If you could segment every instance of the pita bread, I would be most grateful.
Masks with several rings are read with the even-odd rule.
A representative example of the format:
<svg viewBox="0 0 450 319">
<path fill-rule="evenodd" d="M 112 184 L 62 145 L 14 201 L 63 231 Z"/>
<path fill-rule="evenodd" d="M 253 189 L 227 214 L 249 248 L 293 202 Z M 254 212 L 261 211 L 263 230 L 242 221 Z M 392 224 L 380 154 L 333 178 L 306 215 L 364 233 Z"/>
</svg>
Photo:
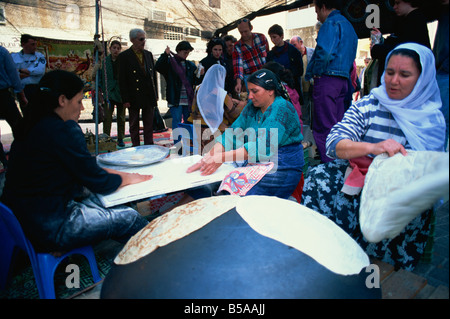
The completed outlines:
<svg viewBox="0 0 450 319">
<path fill-rule="evenodd" d="M 377 243 L 385 239 L 392 239 L 399 235 L 404 229 L 409 224 L 418 216 L 430 208 L 441 198 L 449 195 L 449 153 L 445 152 L 423 151 L 414 151 L 408 150 L 408 156 L 398 153 L 390 158 L 384 153 L 375 157 L 365 178 L 365 182 L 361 197 L 359 215 L 359 220 L 362 233 L 367 241 Z"/>
<path fill-rule="evenodd" d="M 304 206 L 292 201 L 268 196 L 248 196 L 240 199 L 235 209 L 241 216 L 254 230 L 263 235 L 295 248 L 309 256 L 331 271 L 343 275 L 350 275 L 359 274 L 361 270 L 370 264 L 368 256 L 352 238 L 333 222 L 324 216 Z"/>
<path fill-rule="evenodd" d="M 239 197 L 229 195 L 227 196 L 218 196 L 200 199 L 178 207 L 167 213 L 155 219 L 130 239 L 115 259 L 114 263 L 121 265 L 133 262 L 149 254 L 159 248 L 184 237 L 208 224 L 210 222 L 236 206 L 236 202 Z"/>
</svg>

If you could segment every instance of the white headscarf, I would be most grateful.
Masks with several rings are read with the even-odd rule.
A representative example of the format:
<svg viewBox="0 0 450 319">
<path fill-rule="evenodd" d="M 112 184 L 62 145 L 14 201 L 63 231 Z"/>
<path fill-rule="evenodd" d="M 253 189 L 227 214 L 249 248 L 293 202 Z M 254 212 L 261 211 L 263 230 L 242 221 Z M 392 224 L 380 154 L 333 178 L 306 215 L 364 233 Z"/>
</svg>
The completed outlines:
<svg viewBox="0 0 450 319">
<path fill-rule="evenodd" d="M 442 104 L 439 89 L 436 80 L 435 60 L 432 51 L 427 47 L 414 43 L 405 43 L 398 46 L 389 53 L 386 59 L 386 68 L 392 51 L 401 48 L 413 50 L 419 54 L 422 67 L 422 71 L 413 90 L 408 96 L 401 100 L 390 99 L 385 88 L 384 72 L 381 79 L 381 85 L 371 91 L 384 107 L 390 111 L 406 137 L 413 150 L 425 151 L 423 150 L 444 151 L 445 133 L 445 121 L 443 115 L 440 110 Z"/>
<path fill-rule="evenodd" d="M 227 93 L 224 89 L 226 73 L 226 69 L 220 64 L 214 64 L 207 71 L 197 94 L 197 104 L 203 118 L 206 123 L 214 135 L 219 126 L 223 121 L 224 107 L 224 103 Z"/>
</svg>

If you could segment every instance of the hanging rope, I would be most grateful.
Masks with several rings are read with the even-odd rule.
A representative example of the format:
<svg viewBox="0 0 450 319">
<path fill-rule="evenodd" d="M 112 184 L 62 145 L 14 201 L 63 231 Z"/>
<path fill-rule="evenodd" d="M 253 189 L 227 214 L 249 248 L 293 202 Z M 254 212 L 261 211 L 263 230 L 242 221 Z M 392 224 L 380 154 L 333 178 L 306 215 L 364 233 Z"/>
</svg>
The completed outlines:
<svg viewBox="0 0 450 319">
<path fill-rule="evenodd" d="M 109 49 L 105 46 L 104 31 L 103 17 L 102 12 L 101 1 L 99 0 L 99 13 L 101 25 L 101 31 L 102 39 L 101 43 L 103 48 L 104 48 L 104 53 L 102 57 L 102 65 L 104 74 L 104 84 L 105 82 L 104 91 L 106 92 L 103 92 L 105 97 L 106 102 L 108 107 L 111 108 L 111 104 L 109 98 L 108 87 L 108 83 L 106 65 L 106 57 L 107 49 Z"/>
<path fill-rule="evenodd" d="M 109 108 L 110 104 L 108 90 L 108 82 L 106 66 L 106 58 L 107 48 L 105 44 L 105 33 L 104 29 L 102 12 L 101 1 L 99 0 L 97 2 L 97 13 L 98 17 L 97 26 L 97 33 L 94 38 L 94 42 L 95 44 L 94 49 L 96 53 L 96 59 L 94 72 L 95 72 L 96 89 L 95 90 L 97 96 L 102 98 L 100 104 L 106 103 Z M 96 108 L 100 111 L 104 111 L 103 107 L 99 107 L 97 102 Z M 99 21 L 101 26 L 101 31 L 98 30 L 99 26 L 98 27 Z M 99 119 L 99 122 L 103 121 L 104 116 Z M 103 89 L 97 84 L 103 84 Z M 98 71 L 101 69 L 103 71 Z M 100 114 L 103 116 L 105 114 Z"/>
<path fill-rule="evenodd" d="M 103 49 L 101 44 L 99 41 L 99 25 L 98 27 L 100 8 L 100 0 L 96 0 L 96 26 L 95 24 L 96 32 L 94 37 L 94 41 L 95 47 L 94 46 L 95 61 L 95 65 L 97 69 L 95 72 L 95 105 L 94 110 L 95 114 L 94 119 L 95 117 L 95 156 L 99 155 L 98 148 L 98 136 L 99 102 L 99 75 L 100 73 L 97 67 L 99 65 L 99 52 Z"/>
<path fill-rule="evenodd" d="M 109 100 L 107 89 L 107 83 L 106 62 L 107 46 L 105 45 L 103 19 L 102 14 L 101 1 L 99 0 L 97 1 L 98 9 L 98 14 L 97 29 L 98 29 L 98 21 L 101 25 L 101 35 L 98 30 L 97 33 L 94 37 L 94 48 L 95 52 L 99 54 L 99 61 L 96 61 L 96 67 L 95 74 L 100 68 L 104 72 L 103 77 L 105 81 L 105 88 L 104 86 L 105 91 L 103 96 L 106 101 L 110 101 Z M 103 82 L 101 77 L 96 77 L 96 82 L 101 81 Z M 101 41 L 100 39 L 101 36 Z"/>
</svg>

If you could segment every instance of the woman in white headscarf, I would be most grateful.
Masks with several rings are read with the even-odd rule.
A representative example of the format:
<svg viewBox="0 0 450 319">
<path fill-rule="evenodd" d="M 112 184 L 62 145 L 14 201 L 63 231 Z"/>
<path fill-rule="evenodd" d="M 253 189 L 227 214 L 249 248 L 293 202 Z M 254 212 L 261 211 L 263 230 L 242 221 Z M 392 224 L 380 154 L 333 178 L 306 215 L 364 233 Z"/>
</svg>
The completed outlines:
<svg viewBox="0 0 450 319">
<path fill-rule="evenodd" d="M 214 138 L 213 134 L 220 135 L 239 115 L 243 108 L 238 106 L 238 101 L 231 98 L 224 89 L 226 74 L 226 68 L 219 64 L 214 64 L 207 71 L 203 80 L 202 84 L 198 86 L 195 92 L 195 97 L 192 106 L 192 112 L 187 122 L 192 123 L 200 120 L 202 128 L 201 132 L 202 136 L 202 146 L 206 145 Z"/>
<path fill-rule="evenodd" d="M 429 233 L 430 211 L 425 212 L 417 217 L 394 239 L 386 239 L 376 244 L 367 242 L 363 237 L 359 225 L 360 190 L 363 184 L 356 188 L 348 182 L 352 175 L 346 173 L 349 166 L 364 174 L 375 156 L 384 153 L 392 156 L 399 153 L 407 156 L 407 150 L 424 151 L 444 151 L 445 133 L 445 121 L 439 109 L 441 105 L 439 91 L 435 77 L 435 63 L 432 51 L 427 47 L 413 43 L 405 43 L 397 47 L 388 55 L 381 85 L 371 91 L 369 95 L 354 103 L 345 114 L 343 120 L 334 126 L 326 139 L 327 155 L 336 160 L 313 168 L 305 181 L 302 200 L 303 204 L 323 214 L 334 221 L 355 239 L 371 255 L 384 261 L 406 269 L 412 269 L 420 258 Z"/>
</svg>

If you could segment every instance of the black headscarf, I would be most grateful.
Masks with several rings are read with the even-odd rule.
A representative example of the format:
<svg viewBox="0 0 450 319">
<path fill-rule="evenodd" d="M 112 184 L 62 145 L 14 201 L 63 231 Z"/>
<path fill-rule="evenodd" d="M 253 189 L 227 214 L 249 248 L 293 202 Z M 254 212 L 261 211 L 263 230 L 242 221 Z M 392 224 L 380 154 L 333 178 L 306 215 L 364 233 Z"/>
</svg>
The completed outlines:
<svg viewBox="0 0 450 319">
<path fill-rule="evenodd" d="M 290 101 L 289 95 L 288 93 L 282 84 L 279 78 L 276 74 L 269 70 L 263 68 L 251 74 L 247 81 L 263 88 L 266 90 L 273 90 L 276 96 L 280 96 L 289 101 Z"/>
</svg>

